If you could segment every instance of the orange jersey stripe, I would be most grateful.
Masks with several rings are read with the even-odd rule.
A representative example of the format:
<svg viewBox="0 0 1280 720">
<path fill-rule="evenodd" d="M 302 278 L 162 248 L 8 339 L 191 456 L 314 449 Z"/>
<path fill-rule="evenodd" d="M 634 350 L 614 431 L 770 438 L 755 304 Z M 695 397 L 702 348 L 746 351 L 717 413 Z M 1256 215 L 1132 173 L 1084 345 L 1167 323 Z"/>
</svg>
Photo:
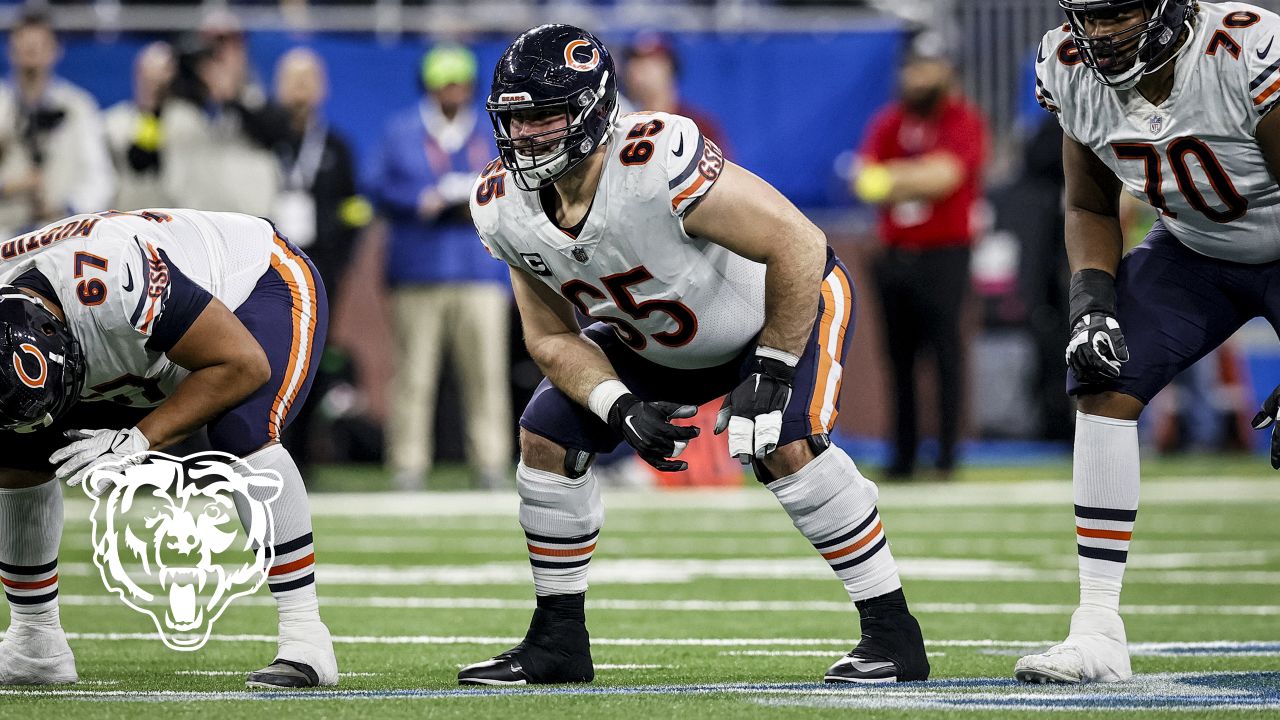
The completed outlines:
<svg viewBox="0 0 1280 720">
<path fill-rule="evenodd" d="M 1121 531 L 1096 529 L 1077 527 L 1077 535 L 1090 538 L 1130 541 L 1132 537 L 1132 531 Z"/>
<path fill-rule="evenodd" d="M 0 582 L 5 586 L 18 590 L 33 590 L 48 587 L 58 582 L 58 577 L 55 573 L 52 577 L 38 581 L 22 582 L 6 579 L 8 578 L 0 578 Z"/>
<path fill-rule="evenodd" d="M 592 553 L 597 543 L 593 543 L 587 547 L 576 549 L 551 549 L 538 547 L 531 544 L 527 544 L 528 550 L 534 554 L 552 557 L 573 557 L 586 555 Z"/>
<path fill-rule="evenodd" d="M 1279 79 L 1264 90 L 1261 94 L 1254 98 L 1253 103 L 1255 106 L 1263 103 L 1278 90 L 1280 90 L 1280 79 Z"/>
<path fill-rule="evenodd" d="M 318 279 L 308 263 L 300 256 L 286 249 L 286 252 L 295 258 L 306 277 L 307 291 L 311 316 L 307 327 L 308 337 L 308 351 L 304 357 L 298 387 L 288 396 L 281 419 L 281 423 L 288 416 L 306 378 L 308 374 L 312 358 L 316 356 L 315 347 L 316 328 L 315 324 L 318 316 L 317 296 L 318 292 Z M 298 308 L 299 315 L 302 308 Z"/>
<path fill-rule="evenodd" d="M 310 302 L 311 318 L 306 330 L 309 339 L 308 350 L 304 358 L 301 351 L 303 329 L 302 325 L 305 305 L 301 290 L 300 279 L 292 268 L 273 254 L 272 267 L 284 278 L 290 289 L 294 310 L 294 326 L 289 358 L 282 382 L 272 406 L 269 421 L 269 436 L 278 439 L 293 402 L 305 381 L 313 351 L 316 290 L 314 275 L 303 259 L 289 249 L 286 243 L 277 235 L 275 239 L 276 245 L 285 256 L 295 261 L 306 275 L 308 298 Z M 290 386 L 296 376 L 299 382 L 291 390 Z"/>
<path fill-rule="evenodd" d="M 862 539 L 851 545 L 841 549 L 827 553 L 822 554 L 823 558 L 829 560 L 837 559 L 848 555 L 860 549 L 868 544 L 881 534 L 882 528 L 882 522 L 877 521 L 876 525 L 871 532 L 864 536 Z"/>
<path fill-rule="evenodd" d="M 833 271 L 839 281 L 844 293 L 845 303 L 845 309 L 835 346 L 832 350 L 833 356 L 838 356 L 842 350 L 845 336 L 852 317 L 854 307 L 851 283 L 846 273 L 838 265 Z M 831 416 L 824 431 L 828 432 L 834 427 L 838 414 L 838 408 L 833 404 Z M 833 401 L 840 397 L 843 378 L 843 372 L 836 381 L 833 397 Z"/>
<path fill-rule="evenodd" d="M 673 210 L 677 210 L 682 202 L 695 193 L 707 181 L 704 175 L 699 174 L 695 182 L 689 187 L 672 200 L 672 204 Z"/>
<path fill-rule="evenodd" d="M 820 288 L 824 307 L 819 322 L 819 330 L 817 340 L 819 350 L 817 351 L 818 368 L 816 375 L 816 382 L 808 413 L 811 434 L 820 434 L 824 432 L 821 416 L 831 364 L 831 358 L 825 351 L 825 340 L 829 335 L 834 318 L 834 295 L 825 277 Z"/>
<path fill-rule="evenodd" d="M 294 561 L 273 567 L 268 572 L 268 576 L 276 576 L 292 572 L 314 564 L 314 552 L 304 557 Z"/>
</svg>

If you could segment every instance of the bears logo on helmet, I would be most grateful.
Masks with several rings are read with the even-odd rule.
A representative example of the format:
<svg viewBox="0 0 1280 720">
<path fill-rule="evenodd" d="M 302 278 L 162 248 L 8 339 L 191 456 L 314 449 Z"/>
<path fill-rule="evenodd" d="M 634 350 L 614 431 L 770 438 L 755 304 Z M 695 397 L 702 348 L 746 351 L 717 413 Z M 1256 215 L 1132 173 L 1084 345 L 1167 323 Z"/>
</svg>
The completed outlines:
<svg viewBox="0 0 1280 720">
<path fill-rule="evenodd" d="M 494 69 L 492 88 L 485 105 L 494 126 L 495 141 L 503 164 L 510 172 L 517 187 L 529 191 L 548 186 L 577 166 L 596 149 L 607 142 L 618 111 L 616 74 L 611 56 L 602 43 L 591 33 L 571 25 L 551 24 L 533 28 L 520 35 L 505 51 Z M 543 131 L 512 136 L 512 117 L 518 114 L 533 117 L 564 117 L 564 124 Z"/>
<path fill-rule="evenodd" d="M 68 329 L 39 299 L 11 286 L 0 288 L 0 358 L 8 358 L 9 362 L 0 363 L 0 430 L 27 432 L 49 425 L 59 418 L 78 401 L 85 377 L 86 369 L 81 346 Z"/>
</svg>

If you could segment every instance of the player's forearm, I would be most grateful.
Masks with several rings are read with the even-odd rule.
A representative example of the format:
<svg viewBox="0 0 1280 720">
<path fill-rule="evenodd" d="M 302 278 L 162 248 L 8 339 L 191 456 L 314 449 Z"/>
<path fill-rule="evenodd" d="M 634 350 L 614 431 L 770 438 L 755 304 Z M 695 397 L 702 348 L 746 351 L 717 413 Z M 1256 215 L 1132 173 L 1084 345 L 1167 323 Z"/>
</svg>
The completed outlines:
<svg viewBox="0 0 1280 720">
<path fill-rule="evenodd" d="M 1073 273 L 1086 269 L 1097 269 L 1115 276 L 1123 249 L 1122 232 L 1118 216 L 1097 213 L 1078 207 L 1068 207 L 1065 220 L 1065 240 L 1070 268 Z"/>
<path fill-rule="evenodd" d="M 152 449 L 161 449 L 180 441 L 243 401 L 270 378 L 269 366 L 264 377 L 259 366 L 225 363 L 202 368 L 191 373 L 166 401 L 145 417 L 137 426 L 149 440 Z"/>
<path fill-rule="evenodd" d="M 559 389 L 580 405 L 587 408 L 589 398 L 593 390 L 604 381 L 617 379 L 617 374 L 600 348 L 582 336 L 568 333 L 556 333 L 529 340 L 527 346 L 531 356 L 545 376 Z"/>
<path fill-rule="evenodd" d="M 937 200 L 948 196 L 956 191 L 964 180 L 964 172 L 960 162 L 950 155 L 936 154 L 918 158 L 894 160 L 883 163 L 871 164 L 862 167 L 854 179 L 853 188 L 856 195 L 865 202 L 878 204 Z"/>
<path fill-rule="evenodd" d="M 802 355 L 816 316 L 826 258 L 826 236 L 816 227 L 810 226 L 800 233 L 779 243 L 779 251 L 776 256 L 766 259 L 765 298 L 765 323 L 759 341 L 761 346 L 777 349 L 798 356 Z"/>
</svg>

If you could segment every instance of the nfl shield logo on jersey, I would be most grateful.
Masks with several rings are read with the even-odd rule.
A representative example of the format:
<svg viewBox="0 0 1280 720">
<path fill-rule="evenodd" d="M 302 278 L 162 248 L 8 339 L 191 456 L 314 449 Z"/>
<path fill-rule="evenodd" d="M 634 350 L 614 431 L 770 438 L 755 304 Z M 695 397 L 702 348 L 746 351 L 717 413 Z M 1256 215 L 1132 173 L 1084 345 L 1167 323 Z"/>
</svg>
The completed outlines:
<svg viewBox="0 0 1280 720">
<path fill-rule="evenodd" d="M 1153 114 L 1148 119 L 1150 132 L 1155 135 L 1159 134 L 1163 128 L 1164 124 L 1164 117 L 1159 114 Z"/>
<path fill-rule="evenodd" d="M 589 256 L 586 250 L 580 246 L 575 246 L 572 251 L 572 255 L 575 260 L 581 263 L 587 263 Z"/>
</svg>

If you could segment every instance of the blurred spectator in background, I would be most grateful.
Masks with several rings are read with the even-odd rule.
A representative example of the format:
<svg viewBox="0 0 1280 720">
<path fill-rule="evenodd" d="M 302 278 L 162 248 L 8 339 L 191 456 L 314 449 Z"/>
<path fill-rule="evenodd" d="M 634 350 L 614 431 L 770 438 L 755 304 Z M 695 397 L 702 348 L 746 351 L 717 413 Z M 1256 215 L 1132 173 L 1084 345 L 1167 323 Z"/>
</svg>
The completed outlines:
<svg viewBox="0 0 1280 720">
<path fill-rule="evenodd" d="M 387 429 L 389 459 L 397 488 L 423 488 L 434 458 L 434 416 L 443 349 L 449 347 L 460 387 L 467 459 L 480 485 L 493 488 L 508 482 L 514 432 L 510 406 L 508 368 L 509 299 L 505 264 L 488 257 L 469 219 L 469 198 L 478 174 L 496 154 L 490 124 L 480 121 L 473 105 L 476 61 L 470 49 L 442 44 L 424 55 L 419 78 L 424 92 L 421 101 L 390 119 L 369 173 L 368 186 L 390 226 L 386 269 L 400 351 L 392 392 L 392 410 Z"/>
<path fill-rule="evenodd" d="M 9 32 L 8 47 L 11 75 L 0 87 L 0 223 L 0 235 L 7 237 L 66 215 L 104 209 L 114 197 L 115 179 L 107 149 L 101 115 L 96 101 L 87 92 L 55 76 L 54 69 L 61 56 L 61 47 L 50 20 L 41 14 L 21 15 Z"/>
<path fill-rule="evenodd" d="M 694 120 L 705 136 L 717 144 L 728 158 L 733 156 L 727 139 L 718 122 L 708 113 L 683 101 L 678 91 L 679 60 L 675 50 L 664 37 L 654 34 L 647 34 L 639 37 L 625 50 L 623 71 L 623 84 L 627 99 L 636 111 L 660 111 L 684 116 Z"/>
<path fill-rule="evenodd" d="M 269 103 L 261 87 L 251 78 L 244 33 L 233 15 L 216 13 L 206 20 L 198 37 L 186 43 L 179 56 L 178 74 L 172 98 L 164 106 L 162 125 L 166 145 L 162 157 L 162 175 L 166 190 L 178 206 L 213 211 L 233 211 L 267 217 L 274 211 L 279 179 L 276 158 L 272 150 L 277 143 L 287 141 L 289 124 L 286 112 Z"/>
<path fill-rule="evenodd" d="M 172 47 L 165 42 L 154 42 L 143 47 L 135 58 L 132 99 L 121 101 L 107 110 L 104 116 L 107 140 L 119 181 L 112 208 L 123 210 L 152 207 L 169 207 L 175 203 L 164 191 L 161 179 L 161 147 L 164 140 L 160 123 L 160 112 L 176 72 L 176 61 Z"/>
<path fill-rule="evenodd" d="M 915 358 L 921 350 L 930 347 L 937 361 L 939 445 L 936 467 L 945 478 L 954 468 L 963 389 L 960 320 L 969 283 L 970 246 L 974 237 L 974 208 L 981 195 L 981 174 L 987 150 L 985 123 L 978 110 L 957 94 L 952 66 L 940 57 L 912 55 L 901 68 L 899 100 L 882 109 L 871 122 L 859 153 L 859 167 L 852 177 L 852 190 L 862 201 L 879 206 L 879 231 L 884 248 L 874 267 L 883 313 L 883 322 L 894 385 L 894 455 L 887 474 L 904 478 L 914 472 L 917 437 L 915 390 Z"/>
<path fill-rule="evenodd" d="M 354 160 L 347 142 L 330 128 L 321 111 L 328 94 L 327 73 L 322 59 L 309 48 L 294 48 L 281 57 L 275 68 L 275 102 L 289 115 L 287 138 L 275 146 L 280 168 L 281 189 L 271 216 L 283 233 L 306 252 L 317 267 L 328 294 L 336 304 L 341 295 L 340 284 L 355 244 L 357 232 L 370 223 L 372 211 L 368 202 L 357 194 Z M 331 342 L 326 345 L 308 402 L 302 407 L 287 433 L 286 442 L 299 466 L 305 469 L 312 461 L 311 443 L 327 437 L 316 422 L 319 409 L 334 388 L 341 387 L 348 393 L 354 374 L 347 351 Z"/>
</svg>

